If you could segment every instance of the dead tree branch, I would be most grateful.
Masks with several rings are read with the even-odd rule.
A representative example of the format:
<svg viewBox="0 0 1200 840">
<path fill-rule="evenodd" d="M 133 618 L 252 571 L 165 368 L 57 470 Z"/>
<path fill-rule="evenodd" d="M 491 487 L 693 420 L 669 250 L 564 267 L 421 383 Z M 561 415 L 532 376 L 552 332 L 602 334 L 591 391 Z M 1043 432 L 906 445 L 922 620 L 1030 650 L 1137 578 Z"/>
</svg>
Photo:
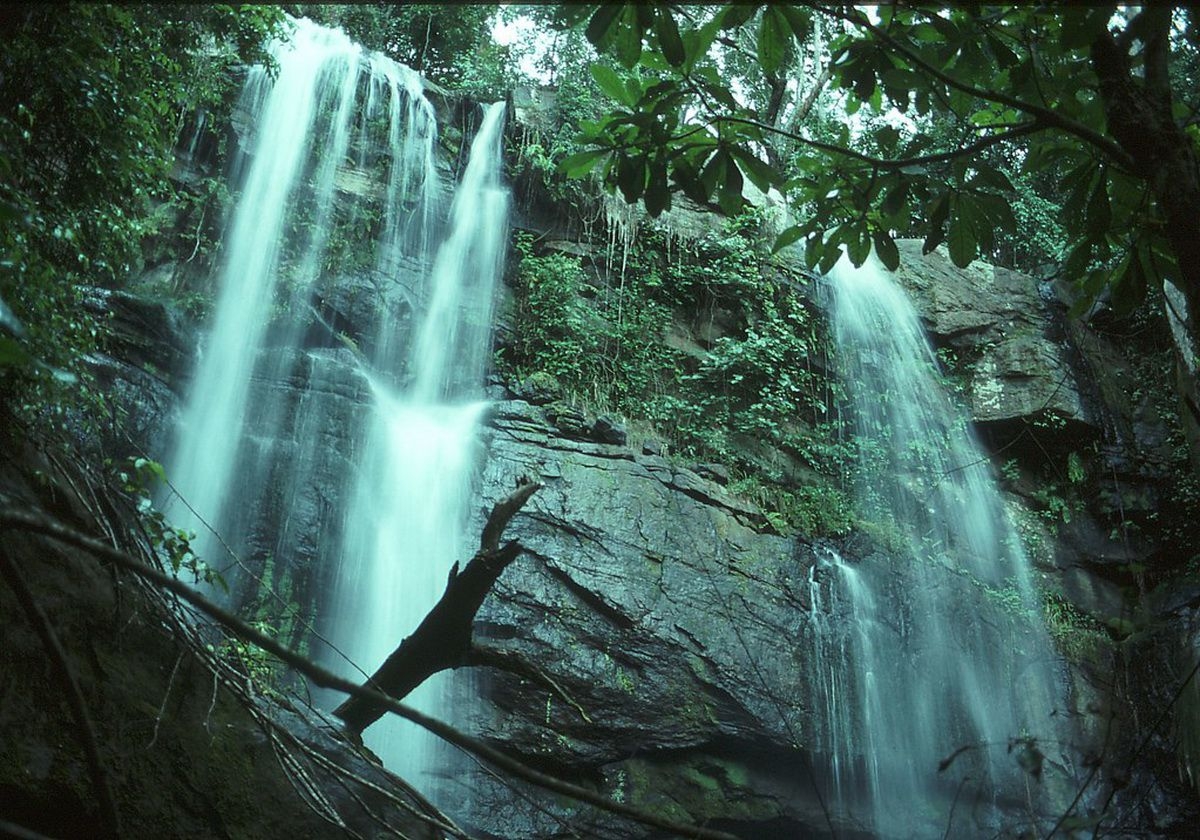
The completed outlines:
<svg viewBox="0 0 1200 840">
<path fill-rule="evenodd" d="M 488 646 L 473 645 L 463 664 L 474 667 L 490 667 L 541 684 L 573 708 L 585 722 L 592 724 L 592 720 L 583 707 L 560 685 L 541 669 L 514 652 Z"/>
<path fill-rule="evenodd" d="M 467 665 L 472 649 L 473 621 L 485 598 L 504 570 L 520 554 L 520 545 L 514 540 L 501 547 L 500 540 L 509 521 L 542 485 L 534 481 L 523 480 L 512 494 L 495 504 L 482 532 L 480 549 L 461 572 L 457 571 L 457 562 L 451 572 L 444 594 L 411 635 L 406 637 L 365 684 L 401 700 L 434 673 Z M 386 713 L 386 707 L 359 697 L 350 697 L 334 711 L 334 715 L 342 719 L 350 732 L 360 733 Z"/>
</svg>

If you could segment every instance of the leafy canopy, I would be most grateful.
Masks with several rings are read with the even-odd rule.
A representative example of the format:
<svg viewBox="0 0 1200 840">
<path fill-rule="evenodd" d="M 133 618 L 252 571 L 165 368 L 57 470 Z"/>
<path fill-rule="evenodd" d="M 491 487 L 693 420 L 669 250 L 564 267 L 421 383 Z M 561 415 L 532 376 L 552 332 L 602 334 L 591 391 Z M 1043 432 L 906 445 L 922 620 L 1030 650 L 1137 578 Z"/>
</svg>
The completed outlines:
<svg viewBox="0 0 1200 840">
<path fill-rule="evenodd" d="M 1081 308 L 1106 288 L 1120 307 L 1136 305 L 1149 285 L 1168 278 L 1196 300 L 1200 278 L 1183 253 L 1199 231 L 1200 187 L 1196 164 L 1200 139 L 1195 12 L 1158 7 L 1117 11 L 1115 5 L 1066 7 L 897 4 L 868 8 L 814 3 L 687 7 L 662 4 L 610 3 L 563 9 L 558 22 L 581 28 L 598 51 L 615 58 L 621 69 L 595 67 L 595 80 L 613 104 L 608 114 L 580 126 L 584 150 L 562 162 L 560 171 L 575 177 L 599 168 L 606 184 L 654 216 L 669 208 L 676 192 L 734 215 L 742 208 L 745 183 L 782 193 L 802 221 L 782 231 L 774 247 L 801 244 L 807 266 L 827 272 L 843 249 L 860 265 L 873 250 L 889 268 L 899 263 L 895 236 L 920 235 L 928 252 L 944 242 L 959 267 L 993 251 L 999 237 L 1019 238 L 1015 179 L 1061 198 L 1060 222 L 1067 245 L 1065 272 L 1084 292 Z M 820 127 L 811 110 L 779 106 L 821 67 L 835 86 L 825 100 L 840 113 Z"/>
</svg>

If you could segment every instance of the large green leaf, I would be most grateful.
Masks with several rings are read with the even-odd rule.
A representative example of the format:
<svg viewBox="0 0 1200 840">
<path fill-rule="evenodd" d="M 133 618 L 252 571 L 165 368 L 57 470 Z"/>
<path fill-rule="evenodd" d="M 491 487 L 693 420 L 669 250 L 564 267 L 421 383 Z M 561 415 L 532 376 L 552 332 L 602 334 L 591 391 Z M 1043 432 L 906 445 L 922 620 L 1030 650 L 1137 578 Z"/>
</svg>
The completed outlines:
<svg viewBox="0 0 1200 840">
<path fill-rule="evenodd" d="M 758 4 L 752 3 L 734 3 L 724 7 L 717 17 L 721 29 L 730 29 L 739 27 L 749 21 L 758 10 Z"/>
<path fill-rule="evenodd" d="M 566 158 L 559 163 L 557 168 L 560 173 L 569 178 L 579 178 L 591 171 L 599 160 L 610 152 L 606 149 L 589 150 L 572 155 Z"/>
<path fill-rule="evenodd" d="M 678 67 L 684 64 L 687 57 L 677 24 L 670 8 L 664 5 L 657 8 L 655 28 L 660 48 L 669 63 L 673 66 Z"/>
<path fill-rule="evenodd" d="M 615 28 L 612 38 L 612 45 L 618 62 L 627 69 L 631 69 L 637 64 L 642 52 L 643 31 L 639 19 L 639 6 L 634 3 L 626 4 Z"/>
<path fill-rule="evenodd" d="M 781 232 L 775 241 L 772 247 L 772 253 L 776 253 L 798 241 L 805 233 L 804 228 L 799 225 L 794 225 Z"/>
<path fill-rule="evenodd" d="M 616 174 L 617 184 L 626 202 L 632 204 L 641 196 L 645 187 L 646 172 L 645 159 L 640 157 L 622 156 L 618 161 Z"/>
<path fill-rule="evenodd" d="M 603 50 L 611 40 L 611 33 L 619 15 L 623 10 L 623 4 L 618 2 L 609 2 L 602 5 L 595 11 L 585 30 L 586 38 L 599 50 Z"/>
<path fill-rule="evenodd" d="M 756 187 L 763 192 L 767 192 L 771 186 L 778 182 L 780 178 L 778 171 L 758 158 L 741 145 L 729 146 L 729 151 L 740 164 L 742 169 Z"/>
<path fill-rule="evenodd" d="M 923 254 L 929 254 L 939 246 L 945 239 L 945 224 L 950 211 L 950 193 L 941 193 L 928 208 L 929 228 L 922 250 Z"/>
<path fill-rule="evenodd" d="M 1087 236 L 1096 241 L 1102 239 L 1109 230 L 1112 222 L 1112 214 L 1107 189 L 1107 180 L 1103 167 L 1099 172 L 1093 189 L 1087 205 L 1086 230 Z"/>
<path fill-rule="evenodd" d="M 974 211 L 974 205 L 963 196 L 955 196 L 951 203 L 953 204 L 947 238 L 947 244 L 952 262 L 959 268 L 966 268 L 976 257 L 979 240 L 979 220 Z"/>
<path fill-rule="evenodd" d="M 873 234 L 874 248 L 876 255 L 887 269 L 894 271 L 899 267 L 900 259 L 899 251 L 892 237 L 885 231 L 877 231 Z"/>
<path fill-rule="evenodd" d="M 764 73 L 770 76 L 776 75 L 787 56 L 791 38 L 790 26 L 774 6 L 767 6 L 763 11 L 759 26 L 757 40 L 757 52 L 759 63 Z"/>
<path fill-rule="evenodd" d="M 656 218 L 665 210 L 670 209 L 671 203 L 671 191 L 667 181 L 666 167 L 661 163 L 656 163 L 650 170 L 649 182 L 643 198 L 647 212 L 652 218 Z"/>
<path fill-rule="evenodd" d="M 590 73 L 604 94 L 621 104 L 632 107 L 637 99 L 631 99 L 624 81 L 612 68 L 595 62 L 590 68 Z"/>
</svg>

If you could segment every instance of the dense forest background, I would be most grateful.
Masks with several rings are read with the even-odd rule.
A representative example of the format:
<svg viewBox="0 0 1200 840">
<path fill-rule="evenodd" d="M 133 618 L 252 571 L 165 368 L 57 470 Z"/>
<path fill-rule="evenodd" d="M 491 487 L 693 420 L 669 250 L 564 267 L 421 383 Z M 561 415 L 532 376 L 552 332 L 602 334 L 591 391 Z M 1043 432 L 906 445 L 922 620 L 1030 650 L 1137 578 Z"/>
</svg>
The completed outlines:
<svg viewBox="0 0 1200 840">
<path fill-rule="evenodd" d="M 896 268 L 903 254 L 942 252 L 958 270 L 982 262 L 1018 272 L 1062 297 L 1064 316 L 1125 354 L 1121 377 L 1097 386 L 1140 418 L 1151 411 L 1157 419 L 1153 492 L 1135 502 L 1117 492 L 1112 426 L 1088 438 L 1050 399 L 1017 422 L 992 424 L 984 433 L 1002 485 L 1031 509 L 1031 529 L 1052 542 L 1090 516 L 1114 543 L 1154 546 L 1104 570 L 1121 604 L 1104 615 L 1056 590 L 1045 601 L 1063 655 L 1131 682 L 1156 680 L 1136 665 L 1165 623 L 1156 606 L 1169 599 L 1174 622 L 1195 602 L 1200 471 L 1200 22 L 1190 7 L 897 5 L 875 8 L 821 4 L 627 5 L 143 5 L 5 6 L 0 15 L 0 376 L 8 472 L 62 495 L 55 469 L 78 470 L 102 519 L 133 522 L 148 559 L 190 579 L 221 577 L 151 502 L 164 470 L 139 444 L 136 421 L 104 358 L 139 358 L 148 373 L 169 379 L 121 314 L 132 299 L 201 324 L 214 303 L 210 279 L 230 206 L 228 134 L 203 130 L 231 124 L 247 65 L 270 61 L 266 43 L 288 35 L 290 17 L 312 17 L 419 71 L 449 128 L 438 138 L 448 159 L 461 159 L 470 106 L 504 99 L 520 114 L 506 135 L 506 172 L 521 209 L 511 242 L 505 303 L 497 327 L 492 380 L 550 408 L 555 428 L 594 430 L 596 418 L 701 470 L 754 509 L 758 530 L 774 536 L 895 542 L 896 535 L 857 508 L 851 491 L 864 454 L 843 420 L 844 386 L 837 381 L 816 281 L 842 254 Z M 1148 751 L 1190 780 L 1200 751 L 1200 696 L 1187 665 L 1153 686 L 1111 688 L 1152 724 L 1129 725 L 1130 767 Z M 286 668 L 243 638 L 209 652 L 267 693 L 296 685 Z M 273 615 L 259 592 L 242 598 L 241 617 L 280 645 L 303 648 L 302 606 Z M 354 270 L 380 219 L 342 217 L 331 233 L 327 269 Z M 964 400 L 979 348 L 942 336 L 938 353 L 945 384 Z M 181 175 L 183 158 L 206 161 Z"/>
</svg>

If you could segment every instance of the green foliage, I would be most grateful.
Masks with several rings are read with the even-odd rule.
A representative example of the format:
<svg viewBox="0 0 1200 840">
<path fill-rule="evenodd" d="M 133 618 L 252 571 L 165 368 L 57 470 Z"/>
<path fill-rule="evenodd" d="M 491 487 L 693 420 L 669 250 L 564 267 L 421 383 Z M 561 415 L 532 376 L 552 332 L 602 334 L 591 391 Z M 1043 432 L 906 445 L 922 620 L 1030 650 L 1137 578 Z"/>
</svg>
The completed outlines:
<svg viewBox="0 0 1200 840">
<path fill-rule="evenodd" d="M 361 4 L 295 4 L 284 7 L 296 17 L 308 17 L 323 24 L 342 28 L 353 39 L 367 48 L 381 52 L 421 73 L 430 80 L 453 91 L 483 99 L 502 99 L 511 85 L 512 74 L 507 50 L 495 44 L 490 37 L 490 24 L 498 8 L 496 4 L 426 4 L 365 3 Z"/>
<path fill-rule="evenodd" d="M 840 425 L 827 418 L 828 405 L 839 391 L 813 364 L 828 353 L 827 343 L 803 298 L 803 283 L 780 273 L 767 256 L 757 213 L 733 219 L 724 230 L 692 240 L 667 259 L 668 241 L 661 231 L 641 229 L 620 278 L 596 269 L 575 256 L 554 252 L 538 254 L 528 234 L 518 234 L 512 340 L 499 356 L 499 366 L 512 377 L 550 375 L 574 398 L 652 425 L 677 455 L 723 461 L 746 476 L 735 484 L 735 491 L 759 503 L 778 532 L 843 533 L 849 528 L 850 506 L 836 479 L 854 459 L 853 446 L 842 440 Z M 701 345 L 679 344 L 682 336 L 708 335 Z"/>
<path fill-rule="evenodd" d="M 928 251 L 944 243 L 959 267 L 983 255 L 1031 268 L 1065 255 L 1065 276 L 1080 285 L 1082 309 L 1107 290 L 1118 312 L 1127 312 L 1166 277 L 1199 295 L 1197 274 L 1174 250 L 1198 235 L 1194 209 L 1200 190 L 1182 175 L 1200 157 L 1200 135 L 1189 123 L 1199 104 L 1185 71 L 1197 65 L 1194 15 L 1173 14 L 1168 8 L 1123 11 L 1112 21 L 1115 5 L 1054 10 L 1031 6 L 988 7 L 905 4 L 869 10 L 823 3 L 804 9 L 765 4 L 731 5 L 682 12 L 674 7 L 619 3 L 566 9 L 561 17 L 624 69 L 596 75 L 611 103 L 607 114 L 580 125 L 586 150 L 561 162 L 562 171 L 574 175 L 596 169 L 607 186 L 630 203 L 641 199 L 652 216 L 670 208 L 675 191 L 734 215 L 742 210 L 744 181 L 781 190 L 802 219 L 778 239 L 777 248 L 801 243 L 807 267 L 828 271 L 843 250 L 859 265 L 873 251 L 890 268 L 898 262 L 895 235 L 921 235 Z M 831 67 L 837 96 L 852 119 L 806 127 L 806 113 L 793 125 L 782 118 L 780 72 L 807 50 Z M 1174 182 L 1163 178 L 1168 157 L 1146 157 L 1151 145 L 1187 162 Z M 1152 114 L 1135 126 L 1114 124 L 1114 114 Z M 832 38 L 813 43 L 816 19 L 825 21 Z M 1025 225 L 1053 221 L 1035 240 Z M 748 94 L 739 99 L 731 93 L 731 72 Z"/>
<path fill-rule="evenodd" d="M 514 329 L 516 336 L 511 355 L 503 360 L 510 370 L 541 371 L 556 377 L 568 390 L 594 402 L 637 416 L 642 401 L 670 369 L 671 360 L 660 340 L 670 316 L 664 304 L 645 296 L 645 284 L 654 280 L 647 277 L 615 289 L 601 287 L 596 277 L 589 277 L 578 258 L 562 254 L 534 255 L 529 235 L 517 235 L 516 250 L 520 257 L 515 284 L 518 300 Z"/>
<path fill-rule="evenodd" d="M 177 575 L 182 571 L 190 575 L 194 583 L 203 582 L 227 590 L 226 583 L 220 573 L 194 554 L 190 542 L 196 538 L 195 533 L 174 527 L 167 522 L 163 513 L 154 506 L 152 498 L 156 487 L 166 483 L 165 471 L 158 462 L 142 457 L 129 457 L 117 474 L 123 488 L 134 500 L 141 525 L 147 537 L 167 568 Z"/>
<path fill-rule="evenodd" d="M 1047 593 L 1043 601 L 1043 608 L 1047 630 L 1060 651 L 1071 662 L 1101 664 L 1101 657 L 1112 648 L 1110 638 L 1098 621 L 1084 613 L 1059 594 Z"/>
<path fill-rule="evenodd" d="M 273 697 L 278 695 L 277 686 L 282 676 L 282 664 L 273 656 L 257 646 L 232 636 L 226 636 L 219 643 L 207 645 L 209 651 L 222 659 L 245 677 L 248 687 L 264 696 Z M 251 626 L 259 632 L 271 636 L 276 636 L 275 628 L 268 622 L 261 620 L 251 621 Z"/>
<path fill-rule="evenodd" d="M 76 405 L 97 405 L 101 397 L 92 387 L 82 358 L 103 346 L 108 324 L 89 303 L 89 286 L 120 286 L 139 267 L 142 241 L 156 231 L 153 206 L 174 196 L 169 177 L 173 147 L 187 112 L 222 99 L 231 81 L 224 71 L 239 57 L 252 61 L 262 57 L 261 45 L 282 21 L 277 7 L 122 6 L 81 4 L 65 7 L 27 6 L 5 16 L 5 49 L 0 59 L 0 213 L 0 295 L 28 331 L 21 337 L 24 355 L 41 363 L 24 363 L 17 353 L 6 356 L 19 364 L 0 367 L 0 387 L 27 418 L 54 416 L 65 400 Z"/>
</svg>

